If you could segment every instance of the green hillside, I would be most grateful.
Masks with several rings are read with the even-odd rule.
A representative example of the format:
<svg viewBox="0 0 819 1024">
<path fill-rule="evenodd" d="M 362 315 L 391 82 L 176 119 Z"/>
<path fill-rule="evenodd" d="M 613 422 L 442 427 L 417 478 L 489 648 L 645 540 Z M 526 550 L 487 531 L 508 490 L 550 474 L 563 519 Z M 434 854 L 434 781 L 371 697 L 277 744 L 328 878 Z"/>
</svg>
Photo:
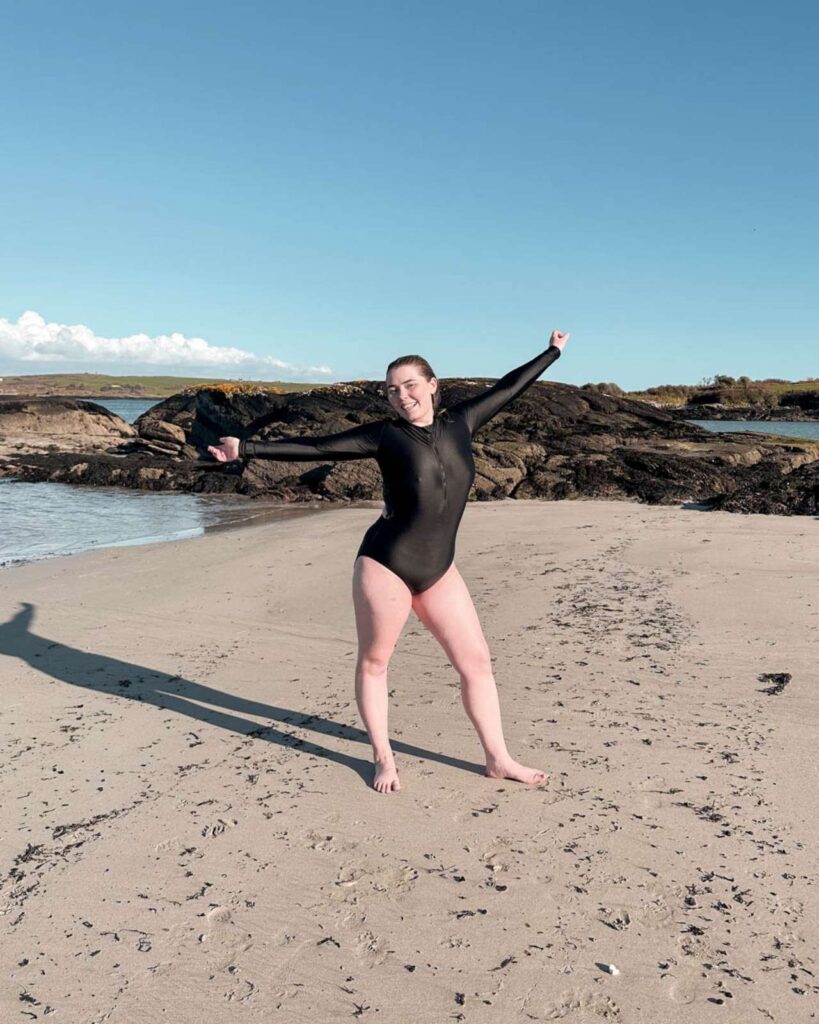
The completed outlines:
<svg viewBox="0 0 819 1024">
<path fill-rule="evenodd" d="M 159 376 L 120 376 L 90 373 L 66 373 L 60 374 L 26 375 L 0 377 L 0 395 L 53 396 L 100 398 L 128 397 L 164 399 L 189 388 L 217 385 L 237 387 L 246 386 L 271 388 L 286 392 L 303 391 L 320 385 L 308 383 L 295 383 L 283 381 L 238 381 L 234 379 L 218 378 Z"/>
</svg>

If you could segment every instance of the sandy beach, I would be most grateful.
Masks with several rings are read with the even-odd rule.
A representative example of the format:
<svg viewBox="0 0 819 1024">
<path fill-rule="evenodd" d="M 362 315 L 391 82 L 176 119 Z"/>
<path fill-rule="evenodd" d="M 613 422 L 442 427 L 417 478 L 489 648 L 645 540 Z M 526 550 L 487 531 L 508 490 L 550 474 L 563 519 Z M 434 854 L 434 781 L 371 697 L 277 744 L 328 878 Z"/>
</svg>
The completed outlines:
<svg viewBox="0 0 819 1024">
<path fill-rule="evenodd" d="M 0 1004 L 4 1021 L 107 1022 L 338 1022 L 507 1024 L 564 1019 L 573 1023 L 806 1022 L 819 1018 L 816 728 L 819 721 L 819 550 L 814 519 L 735 515 L 616 501 L 470 503 L 460 529 L 456 562 L 468 584 L 490 645 L 511 754 L 551 776 L 536 788 L 485 778 L 480 745 L 461 705 L 457 677 L 431 635 L 411 616 L 390 667 L 390 728 L 403 789 L 389 796 L 372 791 L 370 749 L 354 701 L 355 624 L 350 595 L 354 552 L 378 508 L 344 508 L 162 544 L 96 551 L 0 571 L 0 700 L 2 704 L 2 846 L 0 850 Z"/>
</svg>

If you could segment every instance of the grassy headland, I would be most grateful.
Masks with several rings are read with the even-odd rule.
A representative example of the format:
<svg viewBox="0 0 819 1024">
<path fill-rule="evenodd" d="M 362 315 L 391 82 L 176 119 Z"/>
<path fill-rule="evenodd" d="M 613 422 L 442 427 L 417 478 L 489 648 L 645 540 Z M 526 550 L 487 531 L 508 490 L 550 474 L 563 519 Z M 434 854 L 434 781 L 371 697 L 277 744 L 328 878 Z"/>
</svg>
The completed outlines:
<svg viewBox="0 0 819 1024">
<path fill-rule="evenodd" d="M 736 378 L 726 375 L 718 375 L 695 385 L 661 385 L 649 388 L 643 391 L 622 393 L 623 397 L 646 401 L 659 405 L 675 408 L 689 405 L 704 404 L 742 407 L 757 406 L 773 409 L 782 406 L 806 406 L 806 396 L 814 395 L 819 407 L 819 379 L 815 378 L 793 382 L 780 379 L 751 380 L 747 375 Z M 605 386 L 593 385 L 596 389 Z"/>
<path fill-rule="evenodd" d="M 66 373 L 60 374 L 26 375 L 0 377 L 0 395 L 12 395 L 38 397 L 54 396 L 78 398 L 128 398 L 163 399 L 193 387 L 260 388 L 290 392 L 308 390 L 317 384 L 279 381 L 239 381 L 222 378 L 179 377 L 173 376 L 120 376 L 90 373 Z"/>
</svg>

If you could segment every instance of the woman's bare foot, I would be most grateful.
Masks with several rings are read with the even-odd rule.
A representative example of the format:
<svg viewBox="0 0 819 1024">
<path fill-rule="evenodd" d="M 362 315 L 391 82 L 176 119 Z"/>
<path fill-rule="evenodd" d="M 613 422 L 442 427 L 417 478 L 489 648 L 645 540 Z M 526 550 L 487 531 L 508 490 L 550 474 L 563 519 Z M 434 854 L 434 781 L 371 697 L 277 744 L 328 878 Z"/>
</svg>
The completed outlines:
<svg viewBox="0 0 819 1024">
<path fill-rule="evenodd" d="M 375 760 L 375 774 L 373 784 L 373 788 L 379 792 L 384 793 L 400 790 L 400 784 L 393 757 L 389 755 L 387 758 Z"/>
<path fill-rule="evenodd" d="M 487 760 L 485 775 L 491 778 L 500 779 L 508 778 L 527 784 L 533 785 L 545 783 L 548 778 L 548 774 L 542 771 L 526 767 L 509 758 L 505 760 Z"/>
</svg>

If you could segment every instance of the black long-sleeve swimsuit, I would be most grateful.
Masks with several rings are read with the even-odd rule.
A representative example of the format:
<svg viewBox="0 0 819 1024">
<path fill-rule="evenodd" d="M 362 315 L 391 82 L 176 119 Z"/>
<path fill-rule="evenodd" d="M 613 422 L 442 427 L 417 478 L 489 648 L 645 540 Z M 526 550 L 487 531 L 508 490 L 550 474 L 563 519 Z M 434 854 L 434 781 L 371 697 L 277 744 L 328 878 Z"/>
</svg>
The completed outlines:
<svg viewBox="0 0 819 1024">
<path fill-rule="evenodd" d="M 545 352 L 507 374 L 482 393 L 437 412 L 431 425 L 419 427 L 399 417 L 363 424 L 333 435 L 260 442 L 240 441 L 239 458 L 262 458 L 283 461 L 335 461 L 375 457 L 381 471 L 385 512 L 367 529 L 356 556 L 367 556 L 389 568 L 416 594 L 428 589 L 443 576 L 454 560 L 456 536 L 475 474 L 471 440 L 475 432 L 531 384 L 559 357 L 561 349 L 551 345 Z"/>
</svg>

